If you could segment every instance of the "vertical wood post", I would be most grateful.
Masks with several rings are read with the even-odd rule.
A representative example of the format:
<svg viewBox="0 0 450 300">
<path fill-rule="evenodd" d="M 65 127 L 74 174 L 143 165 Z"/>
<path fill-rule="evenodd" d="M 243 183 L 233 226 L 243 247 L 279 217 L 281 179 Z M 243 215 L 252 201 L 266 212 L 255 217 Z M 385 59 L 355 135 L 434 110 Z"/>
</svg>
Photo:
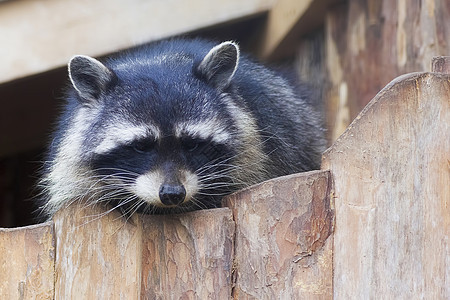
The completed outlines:
<svg viewBox="0 0 450 300">
<path fill-rule="evenodd" d="M 54 289 L 55 245 L 53 237 L 53 225 L 50 221 L 42 224 L 12 229 L 0 229 L 0 299 L 54 299 Z"/>
<path fill-rule="evenodd" d="M 233 299 L 330 299 L 332 294 L 332 241 L 331 234 L 333 226 L 333 214 L 329 200 L 331 190 L 330 175 L 328 171 L 317 171 L 277 178 L 226 197 L 227 204 L 232 208 L 236 226 L 235 275 L 235 284 L 233 294 Z"/>
<path fill-rule="evenodd" d="M 324 155 L 322 168 L 331 170 L 334 179 L 335 193 L 336 229 L 334 236 L 334 297 L 338 299 L 405 298 L 450 299 L 450 177 L 449 166 L 450 144 L 450 78 L 449 74 L 429 73 L 413 73 L 397 78 L 380 91 L 343 134 Z"/>
<path fill-rule="evenodd" d="M 178 215 L 134 215 L 131 220 L 126 221 L 116 210 L 105 214 L 105 209 L 101 207 L 85 207 L 81 204 L 74 204 L 57 213 L 54 218 L 57 243 L 55 277 L 55 293 L 56 299 L 80 298 L 85 299 L 157 299 L 165 298 L 172 299 L 228 299 L 231 295 L 231 285 L 234 227 L 231 211 L 227 208 L 201 211 Z"/>
<path fill-rule="evenodd" d="M 55 295 L 55 299 L 138 299 L 140 291 L 142 225 L 138 215 L 134 216 L 131 221 L 125 222 L 123 217 L 114 211 L 104 215 L 105 211 L 100 207 L 83 207 L 83 204 L 74 204 L 58 212 L 54 217 L 56 240 Z"/>
<path fill-rule="evenodd" d="M 143 238 L 142 281 L 142 299 L 231 299 L 231 287 L 232 260 L 234 252 L 234 232 L 235 228 L 231 212 L 228 208 L 221 208 L 194 212 L 181 215 L 144 216 Z"/>
</svg>

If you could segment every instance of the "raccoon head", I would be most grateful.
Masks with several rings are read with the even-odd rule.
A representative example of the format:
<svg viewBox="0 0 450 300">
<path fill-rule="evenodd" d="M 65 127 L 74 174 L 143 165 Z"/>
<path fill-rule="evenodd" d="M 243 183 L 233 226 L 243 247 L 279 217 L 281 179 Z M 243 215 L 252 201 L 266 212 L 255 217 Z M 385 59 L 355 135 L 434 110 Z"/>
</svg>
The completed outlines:
<svg viewBox="0 0 450 300">
<path fill-rule="evenodd" d="M 229 108 L 240 110 L 226 95 L 239 62 L 239 48 L 234 42 L 225 42 L 214 47 L 198 61 L 191 56 L 178 53 L 138 60 L 132 59 L 114 61 L 108 65 L 88 56 L 74 56 L 69 63 L 69 76 L 78 106 L 73 123 L 85 123 L 78 129 L 71 128 L 83 140 L 80 144 L 79 161 L 89 171 L 80 176 L 88 176 L 87 184 L 82 188 L 89 190 L 79 192 L 84 195 L 89 194 L 94 202 L 107 201 L 129 214 L 137 211 L 146 212 L 178 212 L 219 206 L 221 195 L 230 192 L 230 187 L 238 183 L 234 182 L 232 173 L 237 171 L 237 166 L 233 163 L 240 149 L 239 126 Z"/>
</svg>

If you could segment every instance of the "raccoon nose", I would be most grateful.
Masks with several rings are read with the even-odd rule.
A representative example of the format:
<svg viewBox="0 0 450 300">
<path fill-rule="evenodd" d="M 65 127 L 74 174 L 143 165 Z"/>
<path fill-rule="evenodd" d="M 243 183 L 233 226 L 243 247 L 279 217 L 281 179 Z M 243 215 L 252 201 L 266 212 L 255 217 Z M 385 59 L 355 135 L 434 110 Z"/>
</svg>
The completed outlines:
<svg viewBox="0 0 450 300">
<path fill-rule="evenodd" d="M 186 191 L 183 185 L 177 185 L 163 184 L 160 188 L 159 193 L 159 197 L 162 203 L 169 206 L 173 205 L 177 205 L 183 202 L 185 198 L 186 194 Z"/>
</svg>

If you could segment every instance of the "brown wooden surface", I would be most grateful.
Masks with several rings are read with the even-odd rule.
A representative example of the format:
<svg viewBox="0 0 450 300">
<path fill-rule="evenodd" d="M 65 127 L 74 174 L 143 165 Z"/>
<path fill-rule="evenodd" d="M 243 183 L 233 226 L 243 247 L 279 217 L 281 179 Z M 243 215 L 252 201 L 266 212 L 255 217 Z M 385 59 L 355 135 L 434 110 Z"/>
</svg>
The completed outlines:
<svg viewBox="0 0 450 300">
<path fill-rule="evenodd" d="M 327 121 L 330 140 L 334 141 L 373 97 L 387 84 L 394 78 L 406 73 L 430 71 L 430 63 L 433 56 L 450 55 L 450 5 L 448 0 L 406 1 L 408 0 L 366 0 L 362 1 L 344 1 L 339 5 L 334 6 L 328 10 L 325 23 L 326 45 L 326 61 L 329 86 L 327 99 L 328 113 Z"/>
<path fill-rule="evenodd" d="M 146 1 L 134 0 L 129 1 L 105 0 L 82 2 L 75 0 L 67 0 L 63 3 L 57 0 L 24 0 L 22 1 L 5 1 L 0 3 L 0 63 L 2 69 L 0 73 L 0 83 L 47 71 L 65 65 L 74 54 L 82 54 L 99 56 L 123 49 L 203 28 L 265 12 L 273 5 L 274 0 L 233 0 L 221 1 L 193 0 L 189 1 L 177 0 L 168 1 L 150 0 Z"/>
<path fill-rule="evenodd" d="M 57 244 L 56 257 L 56 283 L 55 294 L 57 298 L 79 297 L 84 298 L 120 298 L 135 299 L 139 296 L 143 299 L 228 299 L 232 297 L 246 299 L 249 295 L 290 297 L 298 295 L 328 299 L 331 294 L 331 235 L 333 216 L 329 201 L 329 172 L 318 171 L 276 179 L 247 189 L 229 198 L 234 213 L 228 208 L 200 211 L 178 215 L 145 216 L 136 215 L 126 224 L 116 211 L 103 216 L 105 209 L 98 207 L 82 208 L 82 205 L 73 205 L 59 212 L 54 218 Z M 254 223 L 256 217 L 266 221 L 259 224 Z M 243 245 L 249 241 L 256 242 L 249 247 Z M 250 223 L 246 222 L 245 217 L 250 217 Z M 259 251 L 258 247 L 263 247 L 265 252 Z M 259 268 L 255 274 L 254 266 Z M 234 244 L 236 238 L 239 244 Z M 236 225 L 238 230 L 235 236 Z"/>
<path fill-rule="evenodd" d="M 98 207 L 92 207 L 84 210 L 81 205 L 72 205 L 58 212 L 54 217 L 56 238 L 55 299 L 138 299 L 140 291 L 142 225 L 137 215 L 127 223 L 116 211 L 112 212 L 102 217 L 105 209 Z"/>
<path fill-rule="evenodd" d="M 241 191 L 227 197 L 227 203 L 232 209 L 236 224 L 235 279 L 233 294 L 234 299 L 330 299 L 332 294 L 332 240 L 331 235 L 333 223 L 333 214 L 329 200 L 331 189 L 329 171 L 316 171 L 307 173 L 278 178 Z"/>
<path fill-rule="evenodd" d="M 136 215 L 128 222 L 116 212 L 111 212 L 105 215 L 105 207 L 91 207 L 86 209 L 76 204 L 62 210 L 54 218 L 57 238 L 56 263 L 56 283 L 55 294 L 57 299 L 77 298 L 88 299 L 160 299 L 226 299 L 231 296 L 231 280 L 234 227 L 231 211 L 227 208 L 194 212 L 181 215 L 172 215 L 150 216 Z"/>
<path fill-rule="evenodd" d="M 267 22 L 263 28 L 262 36 L 259 42 L 258 51 L 258 56 L 264 60 L 270 60 L 272 61 L 285 58 L 294 54 L 296 49 L 295 45 L 302 36 L 309 34 L 323 25 L 327 9 L 340 0 L 277 0 L 268 14 Z"/>
<path fill-rule="evenodd" d="M 440 56 L 432 58 L 432 62 L 431 71 L 433 72 L 450 74 L 450 56 Z"/>
<path fill-rule="evenodd" d="M 144 223 L 142 271 L 142 299 L 231 299 L 231 287 L 232 260 L 234 252 L 234 224 L 231 212 L 227 207 L 222 209 L 206 210 L 180 215 L 148 216 L 144 218 Z"/>
<path fill-rule="evenodd" d="M 296 26 L 300 19 L 311 6 L 316 1 L 310 0 L 305 0 L 301 1 L 295 0 L 279 0 L 274 5 L 268 14 L 268 18 L 261 39 L 259 49 L 259 56 L 262 58 L 267 60 L 276 55 L 280 52 L 280 46 L 290 33 Z"/>
<path fill-rule="evenodd" d="M 399 77 L 386 86 L 369 104 L 343 134 L 324 155 L 322 168 L 332 170 L 335 188 L 336 229 L 334 235 L 334 298 L 339 299 L 416 299 L 450 299 L 450 239 L 450 173 L 449 169 L 450 149 L 450 75 L 434 73 L 415 73 Z"/>
<path fill-rule="evenodd" d="M 53 226 L 51 222 L 21 228 L 7 229 L 0 229 L 0 299 L 54 299 L 54 251 Z"/>
</svg>

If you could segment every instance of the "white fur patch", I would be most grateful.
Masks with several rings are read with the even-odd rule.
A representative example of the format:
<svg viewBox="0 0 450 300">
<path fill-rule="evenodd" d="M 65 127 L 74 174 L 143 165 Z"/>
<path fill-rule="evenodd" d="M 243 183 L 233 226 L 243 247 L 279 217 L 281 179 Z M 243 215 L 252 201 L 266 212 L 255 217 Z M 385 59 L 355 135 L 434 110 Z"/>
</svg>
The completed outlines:
<svg viewBox="0 0 450 300">
<path fill-rule="evenodd" d="M 186 197 L 184 202 L 190 201 L 194 195 L 198 192 L 199 186 L 198 179 L 197 175 L 188 171 L 184 171 L 183 173 L 184 177 L 184 180 L 182 180 L 182 184 L 184 185 L 186 192 Z"/>
<path fill-rule="evenodd" d="M 105 138 L 101 142 L 95 149 L 94 152 L 98 154 L 103 154 L 108 152 L 120 145 L 127 144 L 135 140 L 150 137 L 157 139 L 160 137 L 160 133 L 159 129 L 155 126 L 138 126 L 131 124 L 120 123 L 109 126 L 104 134 Z"/>
<path fill-rule="evenodd" d="M 91 123 L 96 117 L 97 111 L 90 108 L 82 107 L 77 111 L 72 124 L 59 146 L 54 163 L 51 167 L 50 171 L 42 181 L 42 183 L 46 188 L 49 194 L 50 198 L 45 207 L 46 211 L 52 214 L 69 201 L 81 198 L 92 184 L 91 180 L 87 180 L 90 171 L 80 168 L 79 163 L 82 155 L 80 152 L 85 133 Z"/>
<path fill-rule="evenodd" d="M 153 171 L 137 177 L 135 184 L 132 188 L 132 192 L 140 198 L 150 204 L 157 206 L 163 206 L 159 198 L 159 193 L 160 187 L 164 180 L 164 178 L 159 171 Z"/>
<path fill-rule="evenodd" d="M 219 143 L 224 143 L 231 138 L 230 134 L 226 129 L 225 125 L 221 124 L 217 119 L 210 119 L 205 121 L 195 122 L 188 122 L 176 124 L 175 129 L 175 135 L 178 139 L 183 136 L 188 136 L 196 138 L 205 139 L 205 140 L 211 138 L 214 142 Z"/>
<path fill-rule="evenodd" d="M 161 207 L 166 205 L 163 205 L 159 198 L 159 192 L 160 188 L 164 181 L 164 176 L 161 171 L 157 170 L 145 174 L 138 177 L 134 185 L 131 189 L 131 191 L 143 200 L 152 205 Z M 186 196 L 184 202 L 187 202 L 191 200 L 193 196 L 197 193 L 198 189 L 198 179 L 196 175 L 188 171 L 182 171 L 181 173 L 183 178 L 180 178 L 180 182 L 184 187 L 186 191 Z"/>
</svg>

